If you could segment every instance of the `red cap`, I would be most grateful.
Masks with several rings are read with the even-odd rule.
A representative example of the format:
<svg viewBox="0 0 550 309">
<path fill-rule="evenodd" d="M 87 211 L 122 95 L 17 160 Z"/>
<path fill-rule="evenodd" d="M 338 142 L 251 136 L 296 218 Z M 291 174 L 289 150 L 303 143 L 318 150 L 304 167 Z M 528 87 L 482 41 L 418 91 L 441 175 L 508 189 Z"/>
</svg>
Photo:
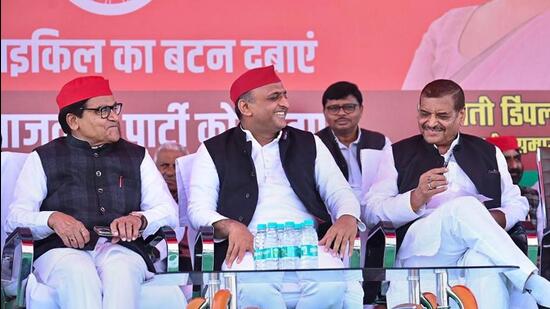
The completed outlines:
<svg viewBox="0 0 550 309">
<path fill-rule="evenodd" d="M 60 110 L 65 107 L 83 100 L 95 97 L 112 95 L 108 80 L 107 80 L 100 76 L 87 76 L 76 78 L 70 81 L 63 86 L 58 95 L 56 100 Z"/>
<path fill-rule="evenodd" d="M 494 137 L 490 137 L 486 138 L 486 141 L 500 148 L 501 151 L 514 150 L 519 149 L 517 139 L 515 136 L 496 136 Z"/>
<path fill-rule="evenodd" d="M 239 97 L 245 93 L 256 88 L 269 84 L 281 82 L 280 78 L 276 75 L 273 64 L 270 66 L 257 68 L 249 70 L 244 73 L 235 80 L 232 85 L 230 89 L 230 97 L 232 101 L 236 104 Z"/>
</svg>

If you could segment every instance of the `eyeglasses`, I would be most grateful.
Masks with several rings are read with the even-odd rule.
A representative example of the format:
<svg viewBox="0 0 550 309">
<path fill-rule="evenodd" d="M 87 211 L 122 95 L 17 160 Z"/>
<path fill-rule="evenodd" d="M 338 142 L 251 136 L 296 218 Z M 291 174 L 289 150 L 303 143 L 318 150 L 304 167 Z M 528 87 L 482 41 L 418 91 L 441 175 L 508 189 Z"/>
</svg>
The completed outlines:
<svg viewBox="0 0 550 309">
<path fill-rule="evenodd" d="M 118 116 L 121 112 L 123 103 L 116 102 L 114 105 L 110 106 L 101 106 L 97 108 L 86 108 L 82 107 L 81 110 L 89 110 L 97 112 L 95 113 L 99 115 L 100 115 L 102 119 L 104 119 L 108 118 L 112 110 Z"/>
<path fill-rule="evenodd" d="M 326 110 L 331 114 L 338 114 L 341 108 L 347 115 L 353 112 L 354 112 L 359 105 L 357 104 L 351 103 L 347 103 L 349 104 L 335 105 L 331 105 L 326 107 Z"/>
</svg>

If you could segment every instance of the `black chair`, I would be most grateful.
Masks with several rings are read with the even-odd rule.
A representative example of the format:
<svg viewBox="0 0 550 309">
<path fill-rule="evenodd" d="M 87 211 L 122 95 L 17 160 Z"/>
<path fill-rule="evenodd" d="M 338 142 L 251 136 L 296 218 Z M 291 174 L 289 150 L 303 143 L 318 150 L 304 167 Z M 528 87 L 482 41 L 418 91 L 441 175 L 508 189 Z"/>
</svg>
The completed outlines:
<svg viewBox="0 0 550 309">
<path fill-rule="evenodd" d="M 539 206 L 542 208 L 538 211 L 543 215 L 537 220 L 537 225 L 541 226 L 538 230 L 542 230 L 542 237 L 540 247 L 540 257 L 538 266 L 542 276 L 550 280 L 550 147 L 546 147 L 537 149 L 537 165 L 539 180 L 539 190 L 541 198 L 541 202 Z"/>
</svg>

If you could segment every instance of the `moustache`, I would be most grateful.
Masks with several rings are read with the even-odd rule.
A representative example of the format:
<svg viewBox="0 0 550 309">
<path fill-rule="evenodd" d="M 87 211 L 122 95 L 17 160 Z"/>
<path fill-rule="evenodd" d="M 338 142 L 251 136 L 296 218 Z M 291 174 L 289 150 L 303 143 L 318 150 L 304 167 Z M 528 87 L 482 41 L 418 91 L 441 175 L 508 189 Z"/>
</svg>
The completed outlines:
<svg viewBox="0 0 550 309">
<path fill-rule="evenodd" d="M 446 130 L 441 126 L 437 125 L 433 127 L 432 127 L 428 125 L 422 125 L 422 129 L 425 130 L 440 131 L 440 132 Z"/>
</svg>

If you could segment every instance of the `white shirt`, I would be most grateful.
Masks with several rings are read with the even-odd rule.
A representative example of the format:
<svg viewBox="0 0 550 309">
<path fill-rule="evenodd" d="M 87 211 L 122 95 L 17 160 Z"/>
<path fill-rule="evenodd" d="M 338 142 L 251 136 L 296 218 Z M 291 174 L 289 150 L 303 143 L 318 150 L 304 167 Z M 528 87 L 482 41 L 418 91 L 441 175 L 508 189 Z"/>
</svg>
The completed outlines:
<svg viewBox="0 0 550 309">
<path fill-rule="evenodd" d="M 258 223 L 294 221 L 299 222 L 312 217 L 292 189 L 283 169 L 279 153 L 279 143 L 280 134 L 271 142 L 263 146 L 258 143 L 249 131 L 243 130 L 246 134 L 246 140 L 252 142 L 252 150 L 251 154 L 256 171 L 258 186 L 258 200 L 256 209 L 252 219 L 248 226 L 250 230 L 254 231 Z M 215 164 L 203 143 L 198 150 L 193 164 L 190 188 L 190 202 L 188 206 L 188 217 L 193 227 L 198 228 L 227 218 L 216 211 L 218 199 L 219 181 Z M 329 212 L 334 220 L 345 214 L 351 215 L 360 220 L 360 206 L 349 185 L 343 176 L 323 142 L 315 135 L 315 140 L 317 155 L 315 161 L 315 177 L 318 190 Z M 361 231 L 365 228 L 364 223 L 358 222 Z"/>
<path fill-rule="evenodd" d="M 372 226 L 381 221 L 391 221 L 395 227 L 399 227 L 418 218 L 426 216 L 434 210 L 424 206 L 414 213 L 410 204 L 410 197 L 411 191 L 399 194 L 397 183 L 398 174 L 394 164 L 393 152 L 389 152 L 382 160 L 375 182 L 366 196 L 367 212 L 366 217 L 367 225 Z M 506 231 L 519 221 L 525 220 L 529 207 L 526 199 L 521 196 L 519 188 L 513 184 L 508 170 L 506 161 L 501 151 L 497 147 L 496 152 L 496 158 L 501 180 L 501 207 L 493 208 L 502 211 L 506 218 Z M 457 188 L 475 195 L 479 194 L 473 183 L 457 163 L 449 150 L 443 157 L 445 161 L 449 160 L 448 171 L 445 175 L 449 184 L 447 191 L 434 195 L 433 199 L 438 198 L 439 195 L 452 194 L 452 190 Z M 451 149 L 458 143 L 460 136 L 451 144 Z"/>
<path fill-rule="evenodd" d="M 10 207 L 10 212 L 6 221 L 6 229 L 8 233 L 19 227 L 30 227 L 34 239 L 43 239 L 55 232 L 46 224 L 53 211 L 40 211 L 41 202 L 47 197 L 47 179 L 38 153 L 34 150 L 29 155 L 22 169 L 15 188 L 13 201 Z M 141 183 L 141 197 L 140 212 L 146 217 L 148 224 L 143 233 L 144 238 L 154 233 L 161 227 L 167 225 L 174 227 L 177 225 L 176 205 L 162 176 L 146 150 L 145 155 L 140 167 Z"/>
<path fill-rule="evenodd" d="M 358 143 L 360 139 L 362 130 L 358 129 L 358 135 L 355 141 L 350 144 L 349 147 L 339 141 L 337 137 L 331 129 L 331 131 L 333 134 L 341 152 L 347 164 L 348 170 L 348 182 L 357 198 L 361 199 L 362 186 L 361 188 L 362 180 L 361 169 L 359 161 L 360 160 L 357 156 Z"/>
</svg>

